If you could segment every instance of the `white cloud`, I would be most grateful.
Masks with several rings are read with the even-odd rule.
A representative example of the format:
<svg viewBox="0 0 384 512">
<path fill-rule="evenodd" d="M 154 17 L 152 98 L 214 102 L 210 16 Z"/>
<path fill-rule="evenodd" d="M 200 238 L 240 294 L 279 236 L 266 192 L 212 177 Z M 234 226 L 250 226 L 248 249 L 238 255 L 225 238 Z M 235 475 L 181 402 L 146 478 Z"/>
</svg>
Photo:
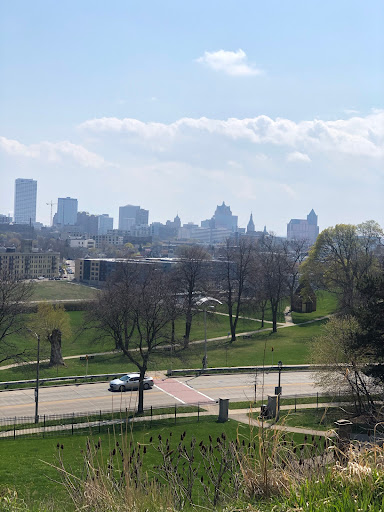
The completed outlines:
<svg viewBox="0 0 384 512">
<path fill-rule="evenodd" d="M 60 162 L 66 157 L 70 157 L 78 164 L 84 167 L 100 168 L 105 167 L 112 166 L 100 156 L 95 153 L 89 151 L 81 145 L 77 145 L 67 141 L 63 141 L 55 143 L 44 141 L 37 144 L 25 145 L 16 140 L 8 139 L 4 137 L 0 137 L 0 150 L 12 156 L 19 156 L 27 158 L 38 159 L 50 162 Z"/>
<path fill-rule="evenodd" d="M 303 155 L 301 159 L 309 158 L 308 153 L 321 153 L 336 152 L 352 156 L 360 156 L 372 158 L 384 158 L 384 110 L 380 110 L 363 117 L 352 117 L 346 120 L 326 121 L 318 119 L 296 122 L 288 119 L 280 118 L 272 119 L 264 114 L 254 118 L 231 118 L 224 120 L 210 119 L 205 117 L 199 118 L 182 118 L 170 124 L 151 122 L 143 122 L 136 119 L 101 118 L 87 121 L 81 124 L 80 128 L 84 131 L 99 135 L 114 134 L 124 135 L 136 143 L 150 144 L 152 148 L 160 147 L 162 151 L 187 134 L 189 138 L 211 135 L 226 137 L 234 141 L 245 140 L 253 144 L 265 145 L 269 144 L 291 149 L 294 154 L 299 153 Z"/>
<path fill-rule="evenodd" d="M 311 162 L 311 161 L 310 157 L 306 154 L 302 153 L 298 151 L 294 151 L 296 152 L 292 152 L 287 155 L 286 160 L 289 162 Z"/>
<path fill-rule="evenodd" d="M 221 50 L 214 52 L 205 51 L 203 56 L 199 57 L 196 61 L 207 65 L 207 66 L 215 71 L 221 71 L 229 75 L 236 76 L 249 76 L 262 74 L 261 70 L 254 67 L 247 62 L 247 55 L 241 48 L 235 52 L 233 51 L 226 51 L 221 49 Z"/>
<path fill-rule="evenodd" d="M 353 109 L 344 109 L 344 113 L 346 113 L 348 115 L 358 114 L 360 113 L 359 110 Z"/>
<path fill-rule="evenodd" d="M 279 184 L 280 188 L 284 191 L 282 192 L 287 195 L 291 198 L 296 198 L 297 196 L 296 192 L 295 191 L 290 185 L 284 183 L 280 183 L 282 184 Z"/>
</svg>

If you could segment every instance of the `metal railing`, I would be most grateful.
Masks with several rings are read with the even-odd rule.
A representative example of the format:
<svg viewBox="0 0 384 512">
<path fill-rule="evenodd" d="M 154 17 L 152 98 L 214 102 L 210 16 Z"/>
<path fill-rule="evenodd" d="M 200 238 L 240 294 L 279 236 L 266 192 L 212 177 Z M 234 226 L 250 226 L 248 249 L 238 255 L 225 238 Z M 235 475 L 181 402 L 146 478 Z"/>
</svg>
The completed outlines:
<svg viewBox="0 0 384 512">
<path fill-rule="evenodd" d="M 19 437 L 52 436 L 56 434 L 65 435 L 70 435 L 104 431 L 113 426 L 123 425 L 133 422 L 144 422 L 151 427 L 152 421 L 164 421 L 176 423 L 179 417 L 192 416 L 198 423 L 200 419 L 200 414 L 205 411 L 207 406 L 217 405 L 215 401 L 208 401 L 192 404 L 175 404 L 171 406 L 152 406 L 145 408 L 143 413 L 139 414 L 127 408 L 118 410 L 105 410 L 59 414 L 48 414 L 40 415 L 36 424 L 34 416 L 25 416 L 0 418 L 0 438 L 15 439 Z"/>
</svg>

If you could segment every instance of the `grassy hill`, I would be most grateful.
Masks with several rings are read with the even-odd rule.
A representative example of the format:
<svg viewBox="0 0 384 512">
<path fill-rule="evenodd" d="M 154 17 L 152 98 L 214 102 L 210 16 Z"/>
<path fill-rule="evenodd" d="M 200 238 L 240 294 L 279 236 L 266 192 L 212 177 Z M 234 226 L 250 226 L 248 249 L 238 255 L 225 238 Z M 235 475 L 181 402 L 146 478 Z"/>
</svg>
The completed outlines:
<svg viewBox="0 0 384 512">
<path fill-rule="evenodd" d="M 81 284 L 64 281 L 43 281 L 39 282 L 35 282 L 33 286 L 33 293 L 31 299 L 33 301 L 38 301 L 69 300 L 89 300 L 95 298 L 99 292 L 98 290 Z"/>
</svg>

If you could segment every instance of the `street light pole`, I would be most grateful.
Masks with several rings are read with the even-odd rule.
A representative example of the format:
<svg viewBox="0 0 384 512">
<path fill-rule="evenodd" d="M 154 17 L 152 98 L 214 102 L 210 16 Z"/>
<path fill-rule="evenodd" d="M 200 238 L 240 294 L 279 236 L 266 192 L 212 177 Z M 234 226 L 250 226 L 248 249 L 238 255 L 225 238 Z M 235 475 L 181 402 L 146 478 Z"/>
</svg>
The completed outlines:
<svg viewBox="0 0 384 512">
<path fill-rule="evenodd" d="M 40 335 L 30 329 L 27 330 L 36 337 L 37 341 L 37 359 L 36 380 L 36 384 L 34 393 L 35 399 L 35 423 L 37 424 L 39 421 L 38 407 L 39 405 L 39 383 L 40 351 Z"/>
<path fill-rule="evenodd" d="M 279 386 L 275 387 L 275 395 L 281 395 L 282 391 L 281 384 L 281 376 L 282 368 L 283 364 L 281 360 L 279 361 L 278 362 L 278 385 Z"/>
<path fill-rule="evenodd" d="M 203 307 L 204 315 L 204 356 L 202 362 L 202 368 L 205 370 L 207 367 L 207 308 L 210 307 L 213 309 L 214 307 L 213 305 L 209 306 L 209 302 L 217 304 L 222 304 L 222 302 L 212 297 L 202 297 L 196 304 L 197 306 L 201 306 Z"/>
<path fill-rule="evenodd" d="M 204 327 L 205 335 L 204 352 L 203 369 L 206 369 L 207 367 L 207 324 L 206 319 L 207 311 L 205 307 L 204 310 Z"/>
<path fill-rule="evenodd" d="M 35 399 L 35 423 L 38 423 L 39 421 L 38 407 L 39 403 L 39 376 L 40 356 L 40 337 L 36 332 L 35 334 L 37 338 L 37 367 L 36 378 Z"/>
</svg>

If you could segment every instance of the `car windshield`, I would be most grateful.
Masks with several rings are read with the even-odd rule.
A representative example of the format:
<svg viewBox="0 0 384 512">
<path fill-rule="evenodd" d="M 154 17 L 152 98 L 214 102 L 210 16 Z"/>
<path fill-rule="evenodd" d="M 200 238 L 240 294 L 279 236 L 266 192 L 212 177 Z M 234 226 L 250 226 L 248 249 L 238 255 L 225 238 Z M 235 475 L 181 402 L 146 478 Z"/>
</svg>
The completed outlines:
<svg viewBox="0 0 384 512">
<path fill-rule="evenodd" d="M 130 377 L 127 375 L 120 377 L 121 382 L 122 381 L 126 381 L 129 380 Z"/>
</svg>

